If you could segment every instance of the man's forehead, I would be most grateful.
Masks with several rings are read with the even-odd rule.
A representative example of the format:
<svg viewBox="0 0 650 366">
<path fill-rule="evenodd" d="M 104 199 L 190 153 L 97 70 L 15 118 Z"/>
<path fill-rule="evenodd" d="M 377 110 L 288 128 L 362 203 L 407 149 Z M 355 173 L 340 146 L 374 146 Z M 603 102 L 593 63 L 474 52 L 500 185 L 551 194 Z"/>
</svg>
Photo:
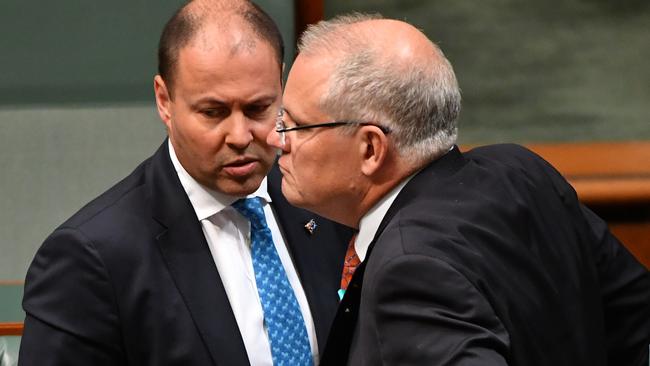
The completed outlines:
<svg viewBox="0 0 650 366">
<path fill-rule="evenodd" d="M 218 70 L 218 65 L 223 65 L 233 60 L 245 60 L 249 62 L 255 61 L 258 67 L 270 62 L 275 70 L 276 68 L 279 80 L 281 71 L 271 45 L 258 39 L 248 32 L 230 29 L 221 31 L 219 27 L 209 27 L 197 33 L 191 42 L 187 44 L 178 51 L 177 65 L 178 75 L 196 74 L 194 76 L 201 78 L 201 73 L 206 72 L 211 74 Z M 218 72 L 226 77 L 227 73 Z M 249 67 L 257 69 L 254 64 Z"/>
<path fill-rule="evenodd" d="M 318 98 L 327 91 L 329 80 L 333 70 L 332 61 L 330 57 L 315 57 L 299 55 L 296 59 L 291 69 L 287 80 L 286 89 L 286 94 L 293 95 L 304 96 L 309 95 Z"/>
<path fill-rule="evenodd" d="M 224 13 L 243 6 L 247 5 L 244 0 L 193 0 L 188 3 L 185 10 L 193 14 L 207 14 L 215 16 L 218 16 Z"/>
<path fill-rule="evenodd" d="M 328 62 L 317 57 L 310 57 L 298 56 L 292 67 L 288 78 L 283 97 L 283 104 L 291 119 L 300 121 L 313 120 L 321 120 L 327 117 L 325 113 L 321 108 L 321 100 L 327 91 L 328 86 L 328 82 L 332 67 Z"/>
<path fill-rule="evenodd" d="M 176 86 L 187 97 L 197 98 L 205 96 L 217 97 L 224 102 L 235 98 L 241 101 L 257 100 L 263 97 L 279 98 L 281 91 L 281 76 L 280 68 L 276 61 L 273 51 L 269 45 L 259 44 L 252 49 L 242 50 L 241 45 L 239 50 L 235 51 L 231 45 L 227 50 L 212 44 L 209 48 L 199 44 L 192 44 L 181 49 L 177 63 Z"/>
<path fill-rule="evenodd" d="M 196 32 L 192 38 L 185 47 L 196 47 L 208 51 L 215 48 L 233 54 L 239 51 L 251 51 L 260 41 L 255 33 L 245 24 L 240 20 L 222 20 L 218 22 L 209 22 L 202 25 Z"/>
</svg>

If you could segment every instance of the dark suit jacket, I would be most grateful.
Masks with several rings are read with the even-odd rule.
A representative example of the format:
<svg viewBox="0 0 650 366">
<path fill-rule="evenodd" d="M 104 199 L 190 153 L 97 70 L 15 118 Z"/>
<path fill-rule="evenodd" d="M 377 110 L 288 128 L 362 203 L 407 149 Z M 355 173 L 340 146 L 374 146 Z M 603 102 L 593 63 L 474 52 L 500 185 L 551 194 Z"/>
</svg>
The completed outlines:
<svg viewBox="0 0 650 366">
<path fill-rule="evenodd" d="M 37 253 L 27 274 L 23 306 L 27 314 L 19 359 L 21 365 L 81 365 L 85 366 L 120 365 L 249 365 L 248 359 L 238 327 L 199 222 L 174 170 L 165 141 L 154 156 L 144 162 L 129 176 L 83 208 L 48 237 Z M 279 185 L 280 175 L 275 167 L 269 178 L 269 193 L 308 300 L 314 321 L 319 345 L 323 346 L 338 303 L 337 295 L 343 258 L 350 232 L 310 213 L 290 206 L 282 196 Z M 303 225 L 313 217 L 320 226 L 310 236 Z"/>
<path fill-rule="evenodd" d="M 650 279 L 648 273 L 610 233 L 604 222 L 579 203 L 574 191 L 550 165 L 529 151 L 514 144 L 477 148 L 464 155 L 455 149 L 417 174 L 401 191 L 385 216 L 371 245 L 369 254 L 354 276 L 337 314 L 324 355 L 322 365 L 381 365 L 518 365 L 522 366 L 599 365 L 625 366 L 648 365 L 648 343 L 650 339 Z"/>
</svg>

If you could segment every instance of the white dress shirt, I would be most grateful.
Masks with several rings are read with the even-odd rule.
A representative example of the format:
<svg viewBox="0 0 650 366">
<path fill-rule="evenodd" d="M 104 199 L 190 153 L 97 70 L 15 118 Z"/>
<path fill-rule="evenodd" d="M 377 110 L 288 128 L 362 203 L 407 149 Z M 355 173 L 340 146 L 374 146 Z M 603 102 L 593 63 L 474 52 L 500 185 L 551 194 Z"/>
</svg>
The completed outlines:
<svg viewBox="0 0 650 366">
<path fill-rule="evenodd" d="M 411 179 L 415 174 L 408 177 L 387 194 L 370 209 L 361 219 L 359 225 L 359 231 L 355 240 L 355 250 L 360 261 L 364 262 L 369 246 L 373 239 L 383 219 L 393 202 L 404 187 Z"/>
<path fill-rule="evenodd" d="M 187 173 L 178 160 L 171 143 L 168 142 L 170 157 L 183 187 L 196 213 L 223 284 L 242 337 L 250 363 L 254 366 L 273 365 L 269 340 L 264 321 L 263 311 L 256 285 L 251 255 L 250 236 L 250 222 L 230 205 L 239 199 L 210 189 L 200 184 Z M 318 364 L 319 357 L 315 329 L 307 300 L 270 204 L 271 200 L 267 190 L 267 179 L 265 178 L 257 191 L 247 197 L 257 196 L 263 198 L 263 207 L 269 229 L 281 261 L 284 267 L 299 304 L 305 323 L 315 365 Z"/>
</svg>

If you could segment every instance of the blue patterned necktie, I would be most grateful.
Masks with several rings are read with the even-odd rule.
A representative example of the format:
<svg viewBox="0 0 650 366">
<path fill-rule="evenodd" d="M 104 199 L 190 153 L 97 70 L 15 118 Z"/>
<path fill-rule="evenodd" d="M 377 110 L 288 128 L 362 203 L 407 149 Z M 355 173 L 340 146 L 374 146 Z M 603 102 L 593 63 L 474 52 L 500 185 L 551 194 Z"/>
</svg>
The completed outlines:
<svg viewBox="0 0 650 366">
<path fill-rule="evenodd" d="M 267 225 L 260 197 L 237 200 L 232 206 L 251 222 L 251 249 L 253 265 L 257 287 L 263 310 L 269 338 L 274 365 L 294 365 L 309 366 L 313 365 L 311 350 L 307 331 L 299 305 L 274 244 L 271 232 Z"/>
</svg>

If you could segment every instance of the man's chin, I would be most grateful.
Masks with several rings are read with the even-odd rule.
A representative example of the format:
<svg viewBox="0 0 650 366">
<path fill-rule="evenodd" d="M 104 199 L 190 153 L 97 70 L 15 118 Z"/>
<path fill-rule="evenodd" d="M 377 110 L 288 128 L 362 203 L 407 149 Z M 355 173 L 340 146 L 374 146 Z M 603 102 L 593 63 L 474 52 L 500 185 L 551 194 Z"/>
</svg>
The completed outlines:
<svg viewBox="0 0 650 366">
<path fill-rule="evenodd" d="M 285 177 L 282 180 L 282 187 L 281 185 L 283 195 L 291 205 L 302 208 L 307 208 L 306 203 L 302 196 L 289 184 L 287 182 Z"/>
<path fill-rule="evenodd" d="M 227 195 L 239 197 L 243 197 L 257 191 L 262 182 L 267 175 L 271 168 L 271 164 L 261 160 L 255 162 L 254 168 L 247 172 L 242 172 L 242 174 L 232 174 L 233 172 L 226 169 L 221 169 L 220 174 L 212 181 L 212 189 Z"/>
<path fill-rule="evenodd" d="M 244 197 L 258 190 L 265 176 L 265 175 L 256 174 L 240 179 L 223 179 L 215 183 L 211 188 L 226 195 L 238 197 Z"/>
</svg>

